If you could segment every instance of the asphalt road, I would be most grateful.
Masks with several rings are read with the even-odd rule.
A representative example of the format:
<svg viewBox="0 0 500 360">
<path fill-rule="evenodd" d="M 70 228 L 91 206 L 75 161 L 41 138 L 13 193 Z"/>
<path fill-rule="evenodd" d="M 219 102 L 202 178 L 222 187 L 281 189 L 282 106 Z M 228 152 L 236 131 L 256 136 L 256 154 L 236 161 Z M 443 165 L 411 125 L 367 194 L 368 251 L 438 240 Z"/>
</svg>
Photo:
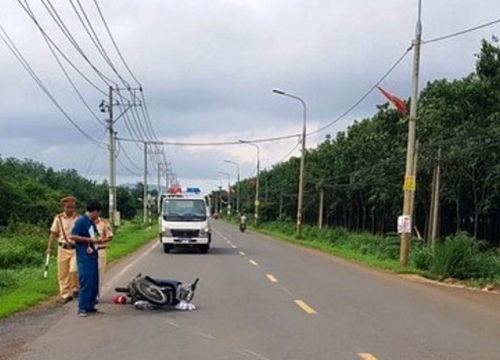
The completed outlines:
<svg viewBox="0 0 500 360">
<path fill-rule="evenodd" d="M 421 360 L 500 359 L 500 295 L 418 282 L 387 273 L 373 270 L 315 251 L 306 249 L 250 232 L 240 234 L 235 227 L 216 221 L 212 247 L 208 254 L 201 254 L 196 251 L 176 251 L 165 255 L 156 240 L 140 251 L 110 268 L 106 278 L 103 299 L 99 307 L 104 313 L 82 318 L 77 317 L 75 303 L 41 309 L 0 321 L 0 359 L 46 360 L 73 359 L 200 359 L 229 360 L 250 359 Z M 140 311 L 129 305 L 111 304 L 114 286 L 125 286 L 129 279 L 140 272 L 159 278 L 169 278 L 188 281 L 200 276 L 200 282 L 193 302 L 198 308 L 193 311 L 162 310 Z"/>
</svg>

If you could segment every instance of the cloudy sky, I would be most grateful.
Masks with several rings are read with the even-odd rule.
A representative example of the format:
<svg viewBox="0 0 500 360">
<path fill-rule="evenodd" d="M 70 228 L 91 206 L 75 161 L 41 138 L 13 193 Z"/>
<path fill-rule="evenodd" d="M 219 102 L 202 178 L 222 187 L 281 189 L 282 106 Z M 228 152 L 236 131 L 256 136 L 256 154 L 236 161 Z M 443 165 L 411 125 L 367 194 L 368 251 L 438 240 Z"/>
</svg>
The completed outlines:
<svg viewBox="0 0 500 360">
<path fill-rule="evenodd" d="M 149 145 L 148 183 L 157 183 L 157 165 L 164 153 L 182 186 L 199 185 L 208 190 L 227 183 L 226 171 L 235 180 L 236 166 L 223 160 L 239 163 L 242 178 L 255 175 L 257 148 L 247 144 L 212 146 L 191 144 L 230 143 L 288 137 L 284 140 L 259 142 L 261 168 L 268 168 L 292 156 L 299 156 L 298 136 L 302 126 L 302 106 L 299 101 L 271 93 L 274 87 L 303 98 L 307 106 L 307 147 L 312 149 L 328 135 L 344 130 L 356 119 L 372 116 L 384 99 L 378 91 L 373 91 L 357 106 L 345 113 L 376 84 L 402 56 L 402 60 L 380 85 L 406 99 L 410 96 L 412 51 L 407 51 L 414 37 L 418 0 L 408 0 L 132 0 L 121 1 L 87 0 L 18 1 L 3 1 L 0 16 L 0 153 L 3 158 L 33 159 L 55 169 L 76 169 L 81 175 L 100 181 L 108 178 L 108 139 L 104 122 L 109 114 L 100 111 L 99 104 L 108 100 L 109 85 L 121 90 L 113 91 L 115 127 L 119 139 L 117 173 L 118 183 L 143 181 L 144 144 L 133 140 L 164 142 L 159 146 Z M 500 35 L 500 22 L 480 29 L 422 46 L 420 89 L 429 81 L 440 78 L 460 78 L 472 72 L 481 39 Z M 500 2 L 492 0 L 422 0 L 423 41 L 436 39 L 500 19 Z M 136 106 L 128 107 L 129 99 L 135 99 Z"/>
</svg>

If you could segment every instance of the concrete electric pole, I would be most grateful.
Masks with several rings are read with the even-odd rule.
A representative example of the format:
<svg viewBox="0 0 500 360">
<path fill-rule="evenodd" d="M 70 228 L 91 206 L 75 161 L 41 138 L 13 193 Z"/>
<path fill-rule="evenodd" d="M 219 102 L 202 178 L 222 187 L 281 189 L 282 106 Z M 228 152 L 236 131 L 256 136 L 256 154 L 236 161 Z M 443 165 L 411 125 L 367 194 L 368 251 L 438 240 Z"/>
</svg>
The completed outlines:
<svg viewBox="0 0 500 360">
<path fill-rule="evenodd" d="M 401 231 L 400 263 L 403 267 L 408 265 L 409 242 L 412 226 L 411 222 L 413 217 L 412 200 L 412 195 L 416 188 L 416 181 L 414 165 L 415 158 L 414 157 L 416 132 L 416 123 L 418 95 L 419 69 L 420 51 L 422 31 L 421 16 L 421 0 L 419 0 L 418 7 L 418 16 L 415 33 L 415 39 L 413 43 L 414 56 L 413 63 L 410 114 L 409 118 L 406 166 L 404 182 L 403 188 L 404 192 L 403 215 L 401 221 L 402 224 L 407 224 L 407 226 L 402 226 Z"/>
</svg>

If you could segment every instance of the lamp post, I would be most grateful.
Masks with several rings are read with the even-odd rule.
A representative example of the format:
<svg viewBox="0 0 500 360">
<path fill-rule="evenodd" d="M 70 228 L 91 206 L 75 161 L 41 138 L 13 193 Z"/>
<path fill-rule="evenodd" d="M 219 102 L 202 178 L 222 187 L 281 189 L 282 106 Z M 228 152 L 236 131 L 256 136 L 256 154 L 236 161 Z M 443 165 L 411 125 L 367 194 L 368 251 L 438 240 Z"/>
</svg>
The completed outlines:
<svg viewBox="0 0 500 360">
<path fill-rule="evenodd" d="M 306 105 L 304 101 L 299 97 L 285 92 L 277 89 L 273 89 L 272 92 L 276 94 L 284 96 L 297 100 L 302 104 L 303 110 L 303 127 L 302 131 L 301 152 L 300 170 L 299 177 L 299 186 L 298 197 L 296 231 L 296 237 L 299 238 L 301 237 L 302 229 L 302 218 L 303 196 L 303 187 L 304 170 L 305 154 L 306 132 Z"/>
<path fill-rule="evenodd" d="M 239 142 L 253 146 L 257 151 L 257 166 L 256 185 L 256 189 L 254 207 L 254 223 L 256 227 L 258 226 L 259 212 L 259 188 L 260 166 L 260 148 L 257 144 L 250 142 L 242 140 L 239 140 Z"/>
<path fill-rule="evenodd" d="M 226 172 L 220 171 L 217 172 L 226 175 L 228 180 L 228 189 L 227 187 L 228 195 L 228 204 L 227 211 L 228 215 L 231 215 L 231 204 L 230 187 L 230 174 Z"/>
<path fill-rule="evenodd" d="M 239 213 L 240 211 L 240 168 L 238 163 L 230 160 L 223 160 L 224 162 L 232 164 L 236 166 L 237 168 L 237 180 L 236 199 L 236 212 Z"/>
</svg>

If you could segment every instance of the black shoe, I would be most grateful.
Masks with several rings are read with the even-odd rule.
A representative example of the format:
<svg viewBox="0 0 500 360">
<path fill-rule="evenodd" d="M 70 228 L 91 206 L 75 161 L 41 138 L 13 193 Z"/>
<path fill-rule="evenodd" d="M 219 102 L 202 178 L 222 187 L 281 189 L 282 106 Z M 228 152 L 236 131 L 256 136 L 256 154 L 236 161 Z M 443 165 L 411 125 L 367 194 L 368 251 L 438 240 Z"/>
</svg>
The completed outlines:
<svg viewBox="0 0 500 360">
<path fill-rule="evenodd" d="M 78 298 L 79 294 L 79 291 L 74 291 L 73 293 L 73 297 L 76 298 Z"/>
<path fill-rule="evenodd" d="M 62 303 L 65 304 L 73 300 L 73 298 L 71 295 L 67 297 L 62 299 Z"/>
</svg>

